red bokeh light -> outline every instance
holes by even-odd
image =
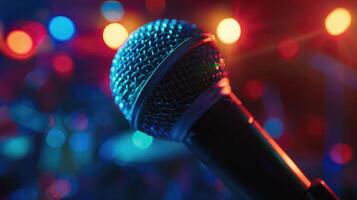
[[[305,121],[306,128],[306,132],[310,135],[315,136],[322,136],[324,133],[326,129],[326,123],[324,119],[322,117],[318,116],[308,116]]]
[[[58,74],[63,75],[69,75],[72,73],[73,69],[73,63],[72,59],[69,55],[65,54],[59,54],[55,56],[53,60],[53,65],[54,69]]]
[[[22,27],[22,29],[28,33],[31,37],[33,40],[35,48],[36,47],[42,42],[47,35],[47,31],[46,27],[44,27],[41,23],[33,21],[28,21],[30,22],[26,22]]]
[[[243,92],[245,97],[252,100],[256,100],[262,97],[262,96],[264,92],[264,86],[262,82],[258,80],[249,80],[248,83],[247,81],[243,87]]]
[[[55,181],[48,189],[47,191],[50,196],[55,199],[61,199],[65,197],[70,193],[71,189],[71,185],[69,181],[62,179]]]
[[[282,57],[286,59],[291,59],[297,56],[297,55],[299,51],[299,46],[298,42],[294,39],[290,38],[286,39],[285,39],[279,42],[278,46],[278,50],[279,54]]]
[[[343,165],[341,164],[346,164],[352,160],[353,154],[352,148],[349,145],[345,144],[340,143],[333,145],[330,151],[330,157],[333,162],[337,163]]]

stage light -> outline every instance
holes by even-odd
[[[153,137],[146,134],[140,131],[135,131],[132,136],[132,141],[135,146],[141,149],[146,149],[150,147],[153,141]]]
[[[66,139],[66,136],[64,132],[58,129],[54,128],[49,131],[46,137],[46,141],[48,145],[54,148],[58,148],[62,146],[64,143]]]
[[[256,100],[262,97],[264,92],[264,86],[262,82],[263,81],[255,80],[250,80],[246,82],[243,87],[243,93],[245,97],[252,100]]]
[[[2,145],[1,149],[1,153],[5,156],[12,159],[18,159],[22,158],[28,154],[31,148],[31,142],[29,138],[24,136],[16,136],[18,137],[14,137],[6,139],[5,139],[3,144]]]
[[[62,53],[57,55],[53,58],[53,65],[54,69],[58,74],[63,75],[68,75],[72,73],[73,69],[73,62],[70,56],[66,54]]]
[[[49,23],[49,31],[53,38],[60,41],[66,41],[70,39],[74,36],[76,29],[74,24],[72,20],[69,18],[65,16],[57,16],[53,18],[52,18],[50,22]]]
[[[298,42],[294,39],[290,38],[286,39],[285,39],[279,42],[278,47],[278,51],[281,56],[286,59],[291,59],[297,56],[299,51],[299,46]]]
[[[328,33],[333,36],[337,36],[340,35],[346,31],[347,29],[351,24],[352,18],[350,13],[347,9],[343,8],[336,8],[326,17],[325,22],[325,27]]]
[[[145,0],[146,10],[152,15],[158,15],[162,13],[165,9],[166,5],[166,0]]]
[[[107,25],[104,30],[103,33],[103,39],[106,45],[110,48],[115,50],[119,48],[124,42],[127,38],[128,37],[128,33],[125,27],[118,23],[112,23],[108,25]]]
[[[352,160],[353,154],[352,148],[349,145],[340,143],[338,144],[333,145],[330,151],[330,157],[332,161],[338,164],[346,164]]]
[[[123,7],[121,3],[116,1],[106,1],[102,3],[101,8],[101,12],[104,17],[109,21],[116,21],[121,19],[124,13],[124,11]]]
[[[217,27],[217,35],[220,40],[224,43],[229,44],[236,42],[240,37],[241,33],[241,28],[239,22],[232,18],[226,18],[221,21]]]
[[[9,33],[6,39],[6,43],[9,49],[14,56],[23,56],[28,57],[28,56],[33,48],[33,41],[29,34],[25,32],[20,30],[16,30]]]
[[[282,134],[284,130],[284,126],[282,122],[279,118],[269,118],[265,121],[264,125],[264,129],[268,132],[271,137],[275,138],[279,138]]]

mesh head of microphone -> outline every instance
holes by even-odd
[[[138,129],[151,135],[167,139],[175,139],[170,135],[170,131],[180,117],[190,106],[199,95],[213,85],[226,76],[223,60],[218,50],[212,42],[206,42],[187,49],[187,52],[180,57],[176,59],[172,66],[166,66],[164,61],[175,55],[175,53],[183,43],[191,38],[203,34],[203,31],[195,25],[182,21],[165,19],[152,22],[145,25],[133,32],[125,43],[118,51],[113,60],[110,75],[110,85],[116,104],[128,120]],[[151,85],[152,88],[149,93],[145,92],[150,79],[156,78],[155,73],[158,73],[158,68],[163,68],[169,67],[169,69],[155,85]],[[141,94],[145,94],[145,98],[139,98]],[[139,105],[141,106],[139,110],[133,109]]]

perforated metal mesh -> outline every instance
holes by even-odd
[[[192,36],[201,33],[202,31],[194,25],[183,21],[171,20],[158,20],[145,25],[140,28],[131,34],[126,42],[118,51],[113,60],[110,75],[111,87],[115,102],[128,120],[131,122],[134,103],[142,89],[145,82],[164,59],[181,43]]]
[[[140,118],[140,129],[145,132],[158,137],[175,139],[169,135],[169,132],[178,119],[188,108],[199,95],[208,88],[213,85],[226,76],[223,66],[224,66],[223,60],[217,48],[210,43],[206,43],[193,49],[180,59],[155,88],[152,94],[147,100]]]

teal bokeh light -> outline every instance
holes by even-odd
[[[175,159],[175,157],[189,154],[189,152],[186,148],[182,143],[175,142],[163,140],[156,140],[151,144],[150,148],[145,149],[141,149],[134,145],[133,140],[133,133],[128,132],[115,137],[109,138],[100,145],[99,154],[101,158],[107,161],[113,161],[120,165],[135,164],[139,163],[152,162],[162,160]]]
[[[76,29],[74,24],[72,20],[69,18],[65,16],[55,16],[57,17],[53,17],[49,23],[49,31],[52,37],[60,41],[66,41],[70,39],[74,36]]]
[[[19,136],[15,137],[6,139],[2,145],[1,151],[3,155],[4,155],[9,158],[14,159],[18,159],[22,158],[28,154],[31,149],[32,145],[30,138],[23,136]]]
[[[140,131],[135,131],[132,136],[132,141],[134,145],[138,148],[142,149],[146,149],[150,147],[153,141],[153,137],[146,134]]]

